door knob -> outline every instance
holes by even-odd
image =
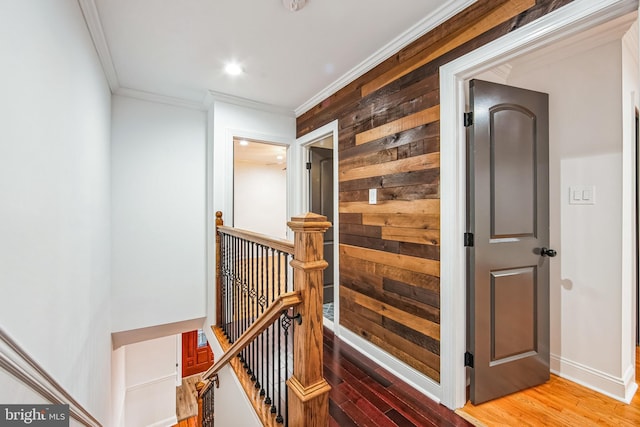
[[[546,248],[547,247],[542,247],[540,253],[543,256],[554,257],[558,254],[557,253],[555,250]]]

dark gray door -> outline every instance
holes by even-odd
[[[473,356],[470,395],[472,403],[476,404],[546,382],[549,378],[549,258],[556,254],[549,248],[548,165],[548,94],[540,93],[477,80],[470,83],[470,102],[473,113],[473,124],[469,127],[468,166],[468,229],[473,235],[473,246],[468,249],[468,302],[469,306],[468,349]]]
[[[326,216],[328,221],[333,224],[333,211],[334,207],[333,200],[333,150],[319,147],[311,147],[309,151],[310,159],[310,190],[309,188],[310,199],[309,203],[311,212]],[[330,227],[324,234],[324,257],[329,265],[324,271],[324,280],[323,303],[328,303],[333,302],[333,227]]]

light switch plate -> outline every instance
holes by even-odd
[[[369,204],[377,204],[377,189],[373,188],[375,189],[369,189]]]
[[[569,191],[569,204],[590,205],[595,204],[595,186],[570,186]]]

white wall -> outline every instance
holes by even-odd
[[[112,272],[113,332],[122,331],[181,321],[205,316],[206,248],[205,200],[206,168],[206,113],[200,111],[120,96],[113,96],[112,141]]]
[[[633,378],[624,378],[633,360],[622,355],[622,349],[630,345],[629,337],[623,335],[623,322],[632,322],[629,312],[623,313],[622,302],[631,297],[622,293],[624,286],[621,263],[624,234],[622,220],[626,203],[623,199],[622,55],[619,39],[604,44],[600,43],[587,50],[574,46],[573,55],[564,50],[562,55],[554,53],[515,65],[506,81],[510,85],[550,93],[550,246],[558,250],[558,257],[551,262],[551,347],[552,369],[564,376],[623,399],[633,384]],[[569,205],[569,187],[575,185],[594,185],[596,190],[596,203],[592,205]]]
[[[229,364],[228,364],[219,371],[218,376],[220,387],[214,391],[214,403],[215,421],[216,425],[223,427],[227,426],[260,427],[263,425],[257,415],[253,407],[247,398],[245,393],[237,378],[235,373]],[[224,353],[216,338],[208,338],[211,347],[216,359],[220,358]]]
[[[234,226],[240,228],[284,239],[287,235],[287,175],[285,165],[263,165],[240,162],[235,162],[234,173]]]
[[[125,379],[126,389],[125,412],[125,427],[156,426],[171,426],[177,423],[176,416],[176,339],[174,335],[124,346],[125,358]]]
[[[77,1],[8,0],[0,2],[0,68],[3,74],[0,83],[0,224],[0,325],[80,403],[105,425],[109,425],[110,401],[110,301],[109,184],[110,93]],[[3,374],[0,378],[0,390],[14,390]]]

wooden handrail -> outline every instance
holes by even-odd
[[[294,252],[294,244],[288,240],[275,238],[265,235],[245,230],[224,226],[216,226],[217,230],[222,232],[225,234],[233,236],[247,240],[279,250],[286,253],[293,254]]]
[[[243,350],[256,339],[259,335],[276,321],[281,316],[283,312],[302,303],[302,298],[299,291],[295,291],[282,294],[272,303],[240,337],[237,341],[235,341],[218,361],[202,375],[202,379],[206,380],[216,373],[234,357]]]

